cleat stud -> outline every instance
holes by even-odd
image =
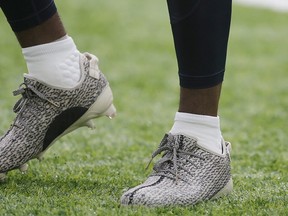
[[[37,158],[40,163],[44,158],[43,154],[41,153],[35,158]]]
[[[91,119],[87,121],[83,124],[89,128],[94,129],[95,129],[95,127],[94,123]]]
[[[112,119],[116,116],[116,112],[110,115],[108,115],[106,116],[110,119]]]
[[[3,182],[6,178],[6,176],[7,178],[6,173],[0,173],[0,182]]]
[[[106,111],[104,114],[105,115],[110,119],[113,119],[116,115],[116,109],[114,105],[112,104]]]
[[[28,168],[28,164],[24,164],[19,167],[20,172],[22,172],[22,174],[26,173],[26,172]]]

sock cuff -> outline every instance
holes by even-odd
[[[24,48],[22,50],[29,74],[29,76],[34,78],[45,83],[55,87],[68,88],[75,87],[80,79],[81,74],[79,61],[80,59],[80,53],[77,48],[72,38],[67,36],[59,39],[50,43]]]
[[[214,116],[202,115],[188,113],[180,112],[176,112],[174,120],[177,121],[185,122],[190,123],[195,123],[203,125],[206,125],[212,127],[216,127],[220,128],[220,120],[219,116],[215,117]]]
[[[38,57],[46,55],[50,55],[55,53],[59,53],[58,54],[63,52],[67,53],[68,52],[70,53],[78,50],[72,38],[68,36],[67,37],[62,39],[63,40],[57,40],[53,42],[39,45],[34,46],[25,48],[22,48],[22,52],[26,61],[30,58]]]
[[[175,134],[181,134],[196,138],[198,145],[206,149],[216,153],[221,154],[222,150],[222,143],[221,145],[222,137],[220,127],[220,123],[219,116],[216,117],[204,115],[200,115],[180,112],[175,113],[175,121],[171,130],[170,129],[170,133]]]

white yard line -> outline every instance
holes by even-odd
[[[266,8],[277,11],[284,12],[288,12],[288,0],[235,0],[235,3],[243,4],[245,5],[257,7]]]

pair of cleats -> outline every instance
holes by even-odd
[[[22,95],[21,99],[16,103],[13,109],[17,115],[9,130],[0,139],[0,180],[4,180],[8,171],[16,169],[24,172],[28,169],[27,161],[36,158],[41,159],[46,150],[56,141],[66,134],[82,126],[93,128],[92,119],[104,116],[112,118],[116,115],[116,110],[113,104],[113,95],[107,80],[98,67],[98,58],[88,53],[83,53],[80,59],[81,78],[79,84],[73,89],[55,88],[32,78],[24,77],[24,83],[20,85],[19,90],[13,91],[14,95]],[[121,204],[126,205],[163,206],[176,205],[193,205],[201,201],[217,198],[230,193],[233,187],[230,164],[230,143],[222,142],[223,149],[222,154],[216,154],[198,146],[196,139],[180,134],[174,135],[166,133],[157,150],[153,153],[152,158],[159,154],[163,153],[161,159],[155,163],[152,173],[144,183],[128,190],[121,196]]]

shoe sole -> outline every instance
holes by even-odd
[[[210,199],[212,200],[217,199],[227,195],[231,193],[233,189],[233,182],[232,177],[231,177],[227,184],[226,184],[224,188],[223,188]],[[232,149],[231,143],[229,142],[225,142],[226,148],[227,151],[229,156],[231,162],[231,158],[230,156]]]
[[[40,153],[33,158],[29,160],[36,158],[40,161],[43,160],[43,156],[48,149],[58,140],[65,135],[81,127],[86,126],[92,129],[94,128],[94,125],[92,119],[100,117],[105,116],[109,117],[111,119],[115,117],[116,115],[116,109],[114,105],[113,104],[113,96],[112,91],[109,85],[107,85],[97,99],[84,114],[61,134],[54,139],[45,150]],[[23,173],[27,172],[28,167],[28,164],[26,163],[22,165],[17,168]],[[0,181],[1,181],[5,180],[7,172],[5,173],[0,173]]]
[[[224,188],[223,188],[216,194],[210,199],[213,200],[214,200],[222,197],[227,195],[231,193],[233,189],[233,181],[231,177],[230,179]]]

